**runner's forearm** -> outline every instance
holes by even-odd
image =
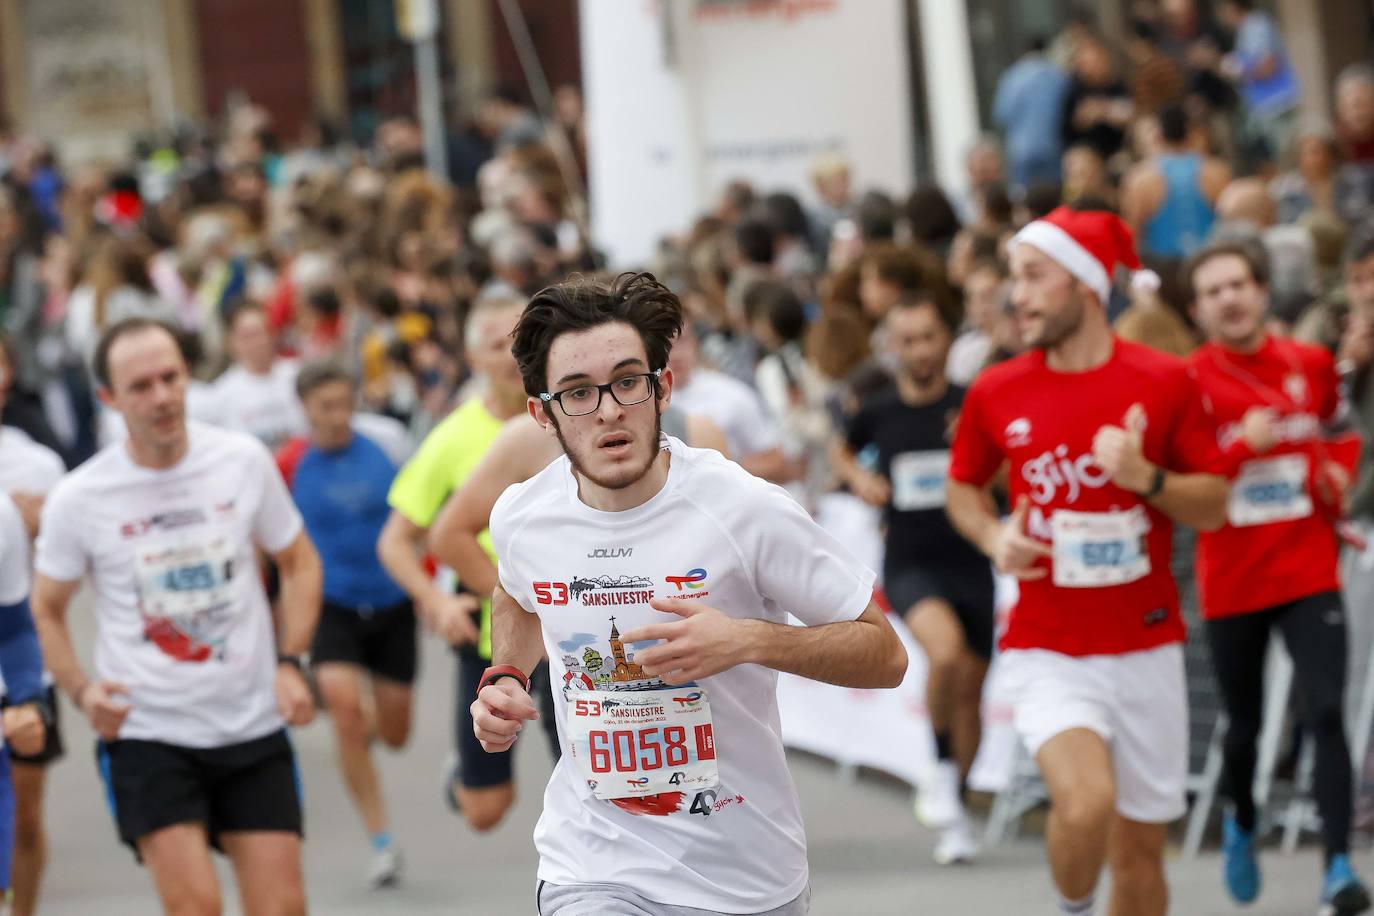
[[[1215,531],[1226,523],[1227,504],[1230,488],[1228,481],[1222,476],[1210,474],[1181,474],[1166,471],[1163,491],[1150,500],[1151,504],[1177,522],[1205,531]]]
[[[513,665],[528,674],[532,672],[543,656],[542,630],[539,615],[525,611],[499,584],[493,589],[491,635],[493,665]]]
[[[416,526],[397,512],[393,510],[384,527],[377,544],[377,554],[383,566],[391,577],[413,601],[423,604],[436,588],[421,562],[418,548],[420,540],[426,535],[426,529]]]
[[[786,483],[800,476],[796,463],[789,460],[779,446],[766,451],[745,457],[736,458],[737,463],[754,476],[776,483]]]
[[[323,576],[319,555],[303,531],[290,546],[274,556],[281,578],[279,650],[283,655],[299,656],[309,651],[321,611]]]
[[[872,603],[857,620],[811,627],[782,625],[760,620],[740,621],[747,627],[746,662],[840,686],[862,688],[891,688],[901,684],[907,665],[907,655],[900,640],[876,604]]]
[[[828,451],[832,468],[838,480],[847,485],[852,486],[859,466],[852,452],[845,442],[837,438],[831,441]]]
[[[60,582],[35,573],[30,603],[45,665],[59,687],[76,703],[81,690],[88,681],[73,645],[66,619],[68,606],[80,582]]]
[[[995,505],[985,490],[963,482],[951,480],[947,483],[946,512],[954,528],[976,548],[986,555],[991,556],[995,537],[1001,527],[1001,523],[995,511]]]
[[[497,568],[478,541],[478,534],[485,529],[487,520],[480,520],[481,527],[474,531],[469,514],[460,503],[461,492],[453,497],[440,513],[430,531],[430,549],[440,561],[454,570],[465,589],[477,595],[489,594],[498,586]]]

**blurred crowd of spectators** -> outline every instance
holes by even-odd
[[[901,296],[929,296],[962,311],[963,329],[950,355],[949,377],[964,385],[983,367],[1020,349],[1007,307],[1006,241],[1020,225],[1060,204],[1117,210],[1134,227],[1145,259],[1166,280],[1158,292],[1119,293],[1110,310],[1121,334],[1182,354],[1198,342],[1175,265],[1204,242],[1222,235],[1247,239],[1267,252],[1275,328],[1319,341],[1363,367],[1374,357],[1374,255],[1368,223],[1374,192],[1374,67],[1353,65],[1335,79],[1332,123],[1307,122],[1298,116],[1299,87],[1275,21],[1246,1],[1224,0],[1210,19],[1188,0],[1137,3],[1127,42],[1114,48],[1081,17],[1028,48],[1000,79],[992,112],[997,128],[968,149],[966,190],[954,193],[926,181],[904,198],[868,188],[839,153],[818,158],[805,194],[732,182],[693,224],[662,243],[651,269],[681,295],[691,317],[690,341],[677,360],[738,383],[699,397],[741,461],[763,449],[765,475],[791,484],[811,506],[834,488],[825,449],[846,412],[887,381],[881,317]],[[605,268],[586,232],[586,144],[579,93],[565,86],[543,120],[507,91],[490,95],[467,130],[451,138],[448,176],[425,171],[420,127],[409,115],[387,118],[364,146],[317,127],[289,144],[276,134],[267,111],[244,105],[210,128],[142,142],[124,167],[65,169],[51,150],[16,129],[0,133],[0,321],[15,354],[6,419],[55,447],[74,465],[120,432],[95,400],[87,363],[101,329],[129,314],[161,315],[180,326],[197,381],[189,400],[193,417],[249,429],[273,446],[304,430],[291,385],[296,359],[336,356],[358,374],[363,410],[395,418],[418,438],[468,391],[463,318],[478,296],[523,297],[571,272]]]

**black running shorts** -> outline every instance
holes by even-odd
[[[367,613],[325,602],[311,649],[311,665],[334,662],[355,664],[382,678],[403,684],[412,684],[417,670],[417,623],[412,603],[406,602]]]
[[[97,760],[121,841],[136,849],[138,839],[163,828],[184,823],[203,823],[215,849],[222,833],[244,831],[282,831],[302,834],[302,817],[299,778],[293,747],[284,728],[258,739],[212,748],[191,748],[155,741],[133,739],[96,743]]]
[[[885,567],[883,588],[894,611],[904,617],[920,601],[930,598],[941,598],[952,607],[964,631],[966,641],[972,651],[983,659],[991,659],[994,631],[994,579],[989,563],[962,563],[948,565],[902,566],[889,565]]]

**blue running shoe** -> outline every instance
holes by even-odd
[[[1321,896],[1322,905],[1321,916],[1352,916],[1367,911],[1371,905],[1369,892],[1354,872],[1347,855],[1341,854],[1332,858],[1324,877]]]
[[[1260,873],[1254,847],[1253,835],[1242,830],[1232,814],[1224,816],[1222,844],[1224,880],[1229,894],[1236,903],[1247,904],[1258,898],[1260,890]]]

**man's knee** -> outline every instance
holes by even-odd
[[[1344,714],[1341,697],[1337,696],[1312,705],[1308,718],[1308,724],[1316,740],[1345,739]]]
[[[326,705],[336,732],[341,740],[353,743],[366,743],[369,739],[369,729],[366,716],[356,695],[338,693],[325,695]]]
[[[945,647],[941,646],[927,653],[927,679],[932,682],[938,682],[947,689],[957,691],[960,685],[961,663],[962,657],[958,647]]]
[[[304,885],[298,873],[295,880],[282,882],[278,890],[273,893],[274,905],[271,911],[274,916],[303,916],[307,912]]]
[[[408,740],[411,730],[411,720],[409,712],[403,712],[379,717],[377,725],[378,736],[385,745],[394,750],[404,747]]]
[[[479,789],[458,788],[460,807],[469,826],[477,832],[488,832],[499,825],[514,802],[514,787],[510,783],[506,785]]]
[[[1164,882],[1163,848],[1152,843],[1116,843],[1109,849],[1108,862],[1114,885],[1131,895],[1147,893]]]
[[[1115,812],[1115,791],[1112,779],[1105,777],[1089,776],[1080,780],[1073,786],[1053,799],[1053,812],[1065,829],[1076,832],[1097,830],[1109,823]]]
[[[188,883],[171,890],[162,890],[161,895],[167,916],[221,916],[222,904],[215,888],[198,886]]]

